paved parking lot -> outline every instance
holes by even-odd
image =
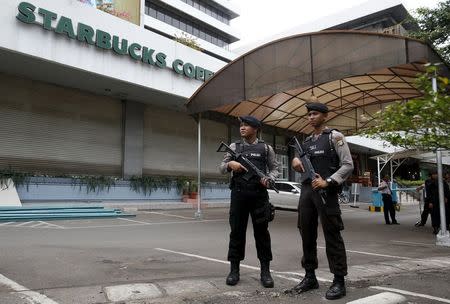
[[[204,218],[200,220],[195,219],[193,210],[139,211],[135,218],[80,220],[13,222],[0,222],[0,304],[35,303],[49,304],[88,303],[297,303],[304,300],[313,303],[325,303],[324,294],[332,279],[326,259],[323,236],[319,232],[319,267],[317,274],[320,279],[320,289],[297,296],[284,295],[283,290],[294,286],[304,273],[300,266],[300,248],[301,242],[296,226],[296,212],[278,211],[275,220],[270,226],[274,259],[271,265],[275,281],[275,289],[263,289],[259,283],[259,271],[251,226],[248,230],[247,255],[241,270],[241,280],[235,288],[224,284],[229,267],[226,258],[229,229],[227,208],[211,208],[203,211]],[[399,226],[385,226],[382,214],[369,212],[364,208],[357,209],[343,206],[343,216],[345,225],[344,238],[347,248],[349,269],[347,297],[332,303],[344,303],[363,298],[389,292],[385,297],[400,296],[410,303],[450,303],[448,284],[450,280],[450,248],[435,247],[430,227],[414,228],[418,215],[418,206],[408,206],[398,214]]]

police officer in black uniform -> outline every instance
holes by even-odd
[[[426,190],[427,196],[424,202],[430,206],[428,206],[430,211],[433,230],[433,234],[439,234],[441,220],[440,213],[440,209],[439,188],[438,183],[439,183],[437,170],[431,173],[431,178],[430,182],[426,186]],[[450,194],[450,190],[448,185],[444,179],[443,183],[444,197],[444,207],[447,226],[449,224],[450,216],[449,208]]]
[[[273,288],[274,282],[270,273],[270,262],[272,258],[270,234],[268,230],[269,214],[269,205],[267,188],[269,179],[275,180],[278,175],[278,165],[273,148],[262,140],[257,138],[258,131],[261,127],[261,122],[253,116],[244,116],[239,118],[241,140],[230,145],[233,150],[244,155],[268,177],[260,179],[257,175],[246,181],[242,176],[249,170],[235,159],[227,152],[220,166],[221,173],[233,172],[230,186],[231,192],[231,200],[229,216],[229,221],[231,229],[228,254],[231,270],[226,280],[226,285],[236,285],[239,280],[239,269],[240,261],[244,259],[245,255],[246,232],[249,214],[252,220],[258,258],[261,266],[261,284],[267,288]]]
[[[346,295],[344,278],[347,274],[346,252],[343,239],[340,232],[344,228],[337,196],[341,185],[353,170],[353,164],[350,152],[344,137],[340,132],[327,128],[324,124],[327,117],[328,109],[326,105],[316,102],[306,104],[308,112],[308,120],[314,131],[303,143],[304,150],[309,156],[316,173],[316,179],[303,181],[302,185],[298,211],[298,226],[302,239],[303,250],[302,265],[306,273],[302,281],[287,292],[294,293],[299,293],[318,288],[319,285],[315,275],[315,270],[318,266],[317,251],[317,238],[318,216],[322,225],[326,243],[326,252],[330,270],[334,275],[333,283],[326,293],[326,299],[338,299]],[[296,171],[304,172],[303,165],[299,158],[293,158],[292,165]],[[317,190],[325,188],[325,195],[321,195]]]

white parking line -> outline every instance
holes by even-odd
[[[28,224],[34,222],[32,221],[30,222],[31,221],[25,222],[24,222],[20,224],[14,226],[17,227],[24,226]]]
[[[349,304],[397,304],[406,301],[406,299],[404,296],[394,293],[388,292],[384,292],[378,294],[362,298],[349,302],[346,303]]]
[[[144,213],[160,215],[171,217],[173,217],[185,219],[196,219],[193,217],[187,217],[178,215],[168,214],[160,212],[148,211],[141,211]]]
[[[424,298],[441,302],[446,303],[450,303],[450,300],[448,299],[437,297],[429,295],[412,292],[398,289],[392,288],[383,287],[379,286],[371,286],[368,288],[379,290],[391,291],[392,292],[407,295],[417,297]]]
[[[375,253],[359,251],[351,250],[346,250],[346,252],[361,254],[366,255],[376,256],[392,258],[400,259],[404,259],[409,260],[414,258],[399,256],[388,255]],[[327,247],[321,246],[316,246],[321,249],[325,249]]]
[[[229,261],[221,260],[213,258],[197,255],[184,252],[175,251],[167,249],[161,248],[153,248],[156,250],[172,253],[187,256],[196,258],[213,262],[225,264],[229,265]],[[293,272],[279,272],[272,270],[270,271],[274,273],[274,276],[285,279],[298,282],[300,278],[293,278],[285,276],[284,274],[292,274],[297,275],[302,277],[299,273]],[[244,264],[240,264],[240,267],[249,269],[254,270],[260,270],[260,267],[257,267]],[[333,282],[330,280],[326,279],[318,277],[317,276],[317,280],[325,282]]]
[[[129,219],[125,218],[117,218],[120,220],[127,221],[131,222],[138,223],[146,225],[150,223],[146,222],[134,220]]]
[[[65,229],[65,227],[51,223],[47,222],[43,222],[52,227],[53,227],[61,229]]]
[[[6,277],[1,274],[0,275],[0,284],[4,285],[8,287],[14,291],[26,297],[26,300],[31,303],[38,304],[58,304],[58,303],[44,295],[38,292],[29,290],[29,289]]]
[[[35,224],[28,227],[31,227],[33,228],[41,226],[46,224],[46,223],[42,221],[38,221],[37,224]]]
[[[4,223],[1,223],[0,226],[4,226],[15,223],[16,222],[8,222]]]
[[[124,224],[101,225],[95,226],[80,226],[64,227],[62,228],[66,230],[75,229],[79,229],[100,228],[110,228],[121,227],[142,226],[147,225],[151,226],[156,225],[177,224],[201,223],[209,222],[213,222],[228,221],[224,219],[218,219],[216,220],[197,220],[185,221],[163,222],[142,222],[136,221],[136,223]]]

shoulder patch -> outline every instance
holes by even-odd
[[[337,140],[336,144],[339,146],[343,146],[344,144],[344,143],[343,139],[339,139],[341,140]]]

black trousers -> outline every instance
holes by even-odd
[[[440,228],[441,220],[440,215],[440,211],[439,202],[433,204],[433,208],[430,210],[431,216],[432,227]],[[447,227],[450,223],[449,221],[450,219],[450,210],[447,203],[446,205],[445,203],[445,215]]]
[[[421,224],[424,225],[426,224],[428,217],[428,216],[431,212],[430,213],[429,205],[428,203],[424,203],[424,207],[422,212],[421,215]]]
[[[317,249],[317,241],[318,217],[320,219],[325,239],[327,257],[331,273],[343,276],[347,275],[347,263],[345,245],[340,231],[344,229],[343,223],[340,210],[338,203],[337,192],[328,194],[326,200],[326,204],[324,204],[318,192],[313,190],[311,184],[303,184],[299,202],[298,215],[298,226],[302,239],[303,255],[301,263],[303,268],[307,270],[313,270],[318,268]]]
[[[392,196],[388,194],[382,194],[382,199],[384,206],[384,215],[385,221],[387,224],[391,223],[389,216],[389,214],[392,220],[392,223],[396,223],[395,213],[395,207],[392,200]]]
[[[263,189],[257,190],[232,189],[231,194],[231,202],[229,216],[229,222],[231,228],[228,255],[228,261],[242,261],[245,257],[246,233],[249,215],[250,215],[252,220],[257,252],[257,256],[260,261],[272,261],[271,240],[268,228],[268,220],[261,219],[265,214],[264,210],[268,207],[268,195],[267,190]]]

